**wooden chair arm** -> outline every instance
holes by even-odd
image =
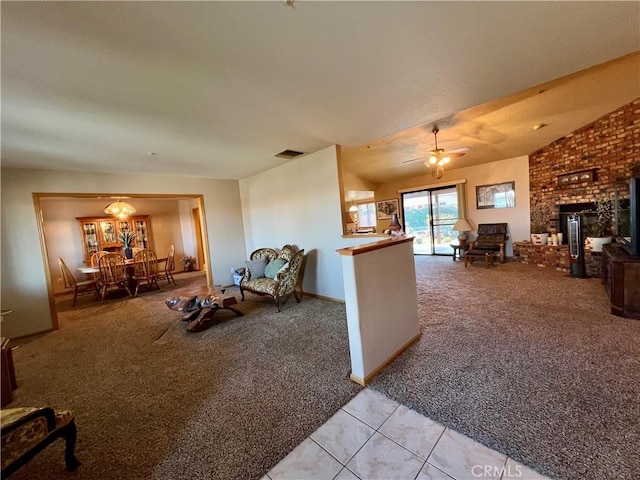
[[[30,422],[39,417],[45,417],[47,424],[47,431],[50,432],[54,430],[56,426],[55,421],[55,413],[53,409],[49,407],[44,407],[33,411],[23,416],[1,429],[1,435],[4,435]]]

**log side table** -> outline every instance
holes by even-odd
[[[183,313],[181,320],[190,322],[187,328],[187,332],[199,332],[208,328],[213,325],[213,316],[219,310],[230,310],[239,317],[244,315],[242,312],[231,306],[238,303],[235,297],[231,295],[225,295],[221,292],[209,292],[209,293],[197,295],[184,294],[166,299],[165,303],[169,308]]]

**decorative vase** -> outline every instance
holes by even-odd
[[[391,216],[391,222],[389,226],[387,227],[387,231],[389,232],[402,230],[402,226],[399,222],[397,213],[393,213]]]
[[[604,245],[612,242],[612,236],[606,237],[586,237],[585,242],[585,247],[590,248],[592,252],[602,252],[603,246]]]
[[[133,257],[133,252],[132,248],[126,248],[122,249],[124,250],[125,257],[128,259],[132,259]]]
[[[539,233],[541,234],[532,233],[531,236],[531,240],[534,245],[547,245],[548,241],[549,234],[547,233]]]

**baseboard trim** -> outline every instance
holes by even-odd
[[[345,304],[345,300],[339,299],[334,298],[326,296],[311,293],[303,292],[298,292],[303,296],[307,296],[324,300],[330,301],[336,303]]]
[[[356,383],[360,384],[361,386],[365,386],[379,373],[420,337],[421,333],[420,332],[402,346],[368,375],[364,379],[351,373],[349,378]]]

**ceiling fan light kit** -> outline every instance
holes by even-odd
[[[428,157],[425,156],[402,162],[405,163],[409,163],[427,158],[424,162],[424,165],[430,169],[433,177],[437,179],[441,178],[444,174],[444,166],[450,163],[452,157],[462,157],[469,149],[469,147],[463,147],[448,151],[442,148],[439,148],[437,142],[437,135],[439,131],[438,127],[434,125],[432,132],[434,134],[435,142],[435,148],[429,151]]]
[[[430,156],[428,162],[425,162],[425,166],[430,167],[437,167],[434,169],[432,168],[432,176],[438,179],[442,177],[444,173],[444,166],[450,163],[451,158],[447,152],[443,149],[438,147],[437,140],[437,136],[439,129],[434,125],[432,132],[434,134],[435,142],[435,148],[430,151]]]

